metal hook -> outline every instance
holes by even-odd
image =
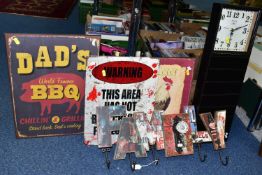
[[[207,157],[207,156],[205,153],[203,157],[201,154],[201,142],[199,142],[198,144],[197,142],[198,148],[198,155],[199,159],[201,162],[205,162],[205,161]]]
[[[219,156],[220,161],[222,165],[227,166],[228,165],[229,157],[230,156],[226,156],[225,161],[223,160],[221,154],[220,150],[218,150]]]
[[[131,153],[128,153],[129,160],[130,164],[130,169],[131,167],[132,172],[136,170],[135,169],[136,162],[131,160]]]
[[[110,169],[110,165],[111,163],[108,157],[108,152],[110,152],[110,148],[102,148],[102,152],[104,153],[105,157],[105,162],[107,166],[108,169]]]
[[[153,157],[154,162],[155,160],[155,165],[158,165],[159,161],[159,158],[156,157],[155,148],[154,150],[155,146],[156,145],[150,145],[150,149]]]

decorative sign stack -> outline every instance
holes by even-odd
[[[222,111],[217,113],[215,119],[210,115],[203,114],[203,121],[207,127],[208,132],[203,134],[203,132],[198,133],[196,126],[196,114],[193,106],[187,106],[189,102],[189,96],[194,70],[194,59],[182,58],[171,58],[153,59],[145,57],[89,57],[86,73],[86,86],[85,109],[85,127],[84,134],[85,144],[90,145],[98,145],[105,153],[109,151],[112,145],[116,143],[116,147],[114,156],[114,160],[125,159],[126,154],[135,153],[136,157],[146,157],[152,145],[156,145],[157,150],[165,150],[165,157],[194,154],[193,142],[198,143],[212,140],[216,150],[225,148],[224,135],[226,112]],[[133,170],[137,169],[136,165],[131,165]],[[109,160],[107,160],[108,166],[109,168]]]
[[[228,106],[219,105],[222,97],[224,103],[228,103],[221,94],[229,91],[224,90],[236,74],[221,77],[216,74],[226,72],[243,72],[244,67],[231,70],[231,66],[235,65],[236,61],[228,61],[232,59],[241,59],[240,63],[247,63],[246,58],[250,56],[250,51],[254,38],[252,32],[257,30],[257,20],[261,12],[254,9],[235,9],[235,7],[215,5],[214,9],[220,9],[219,16],[212,15],[211,23],[221,21],[214,26],[217,30],[217,34],[208,35],[203,59],[198,80],[196,103],[198,113],[206,131],[197,131],[197,117],[194,106],[189,106],[190,91],[195,67],[195,59],[189,58],[162,58],[158,59],[146,57],[99,57],[100,37],[96,36],[80,36],[17,34],[6,34],[6,39],[11,87],[12,91],[15,124],[17,133],[17,137],[21,138],[73,134],[84,132],[84,143],[88,145],[98,145],[106,155],[114,143],[116,146],[114,160],[125,159],[126,154],[135,153],[136,157],[147,157],[147,151],[152,150],[155,144],[157,150],[165,150],[166,157],[194,154],[193,143],[197,143],[199,147],[202,142],[212,142],[215,150],[225,149],[225,142],[226,110]],[[143,166],[132,163],[132,170],[141,169]],[[208,111],[202,105],[209,103],[212,110]],[[189,41],[189,46],[192,39],[184,37],[183,40]],[[236,96],[239,94],[226,94],[226,97]],[[106,163],[109,169],[110,163],[107,155]],[[91,26],[100,29],[101,24]],[[228,159],[221,164],[227,165]],[[214,76],[214,82],[209,78]],[[153,162],[157,164],[157,157]],[[218,94],[213,94],[213,89]],[[201,162],[205,160],[200,157]],[[243,34],[243,38],[238,37]],[[227,61],[224,66],[223,61]],[[211,112],[215,112],[213,117]]]

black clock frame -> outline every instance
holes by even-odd
[[[227,113],[226,120],[226,132],[229,134],[238,99],[240,94],[241,88],[247,67],[254,42],[257,30],[259,23],[259,19],[261,15],[261,10],[257,8],[241,6],[235,6],[226,4],[214,3],[213,5],[211,17],[209,25],[208,32],[204,48],[200,66],[193,103],[195,105],[196,113],[198,114],[207,112],[211,112],[214,114],[215,111],[223,110],[225,109]],[[253,30],[251,35],[250,42],[248,48],[246,52],[232,51],[215,51],[214,48],[220,20],[223,7],[224,8],[251,11],[257,11],[257,18],[255,22]],[[205,128],[201,121],[200,117],[197,114],[197,120],[198,130],[205,130]]]

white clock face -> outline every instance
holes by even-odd
[[[180,121],[176,126],[176,130],[181,133],[184,134],[188,131],[189,128],[188,127],[187,123],[183,121]]]
[[[257,16],[257,12],[253,11],[238,10],[223,8],[222,11],[221,17],[218,29],[214,50],[217,51],[230,51],[243,52],[247,51],[254,26]]]

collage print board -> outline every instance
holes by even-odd
[[[64,135],[84,133],[84,143],[88,145],[97,145],[101,147],[110,146],[118,141],[119,127],[111,131],[109,138],[101,137],[99,142],[98,135],[103,135],[104,130],[100,128],[103,122],[121,121],[124,117],[135,118],[122,123],[136,128],[138,138],[146,150],[150,150],[148,144],[155,144],[158,150],[165,149],[167,157],[171,156],[193,154],[193,140],[191,133],[197,134],[192,124],[192,114],[181,114],[187,111],[184,107],[188,105],[194,69],[195,60],[191,58],[166,58],[156,59],[145,57],[108,57],[104,56],[98,57],[99,53],[100,37],[96,36],[51,35],[23,34],[6,34],[6,43],[8,56],[9,70],[13,102],[14,115],[17,137],[21,138]],[[111,116],[105,120],[105,116],[106,106],[119,106],[122,116]],[[97,118],[97,111],[101,107],[102,118]],[[107,143],[102,146],[102,142]],[[122,149],[116,153],[121,153]]]
[[[135,57],[101,57],[95,58],[89,58],[86,73],[86,78],[90,81],[86,81],[85,124],[84,138],[86,144],[97,145],[97,132],[96,112],[94,109],[99,106],[109,106],[126,105],[127,117],[132,117],[134,112],[145,112],[150,121],[154,108],[154,97],[159,63],[158,59]],[[116,143],[119,131],[115,131],[112,135],[112,142]]]

